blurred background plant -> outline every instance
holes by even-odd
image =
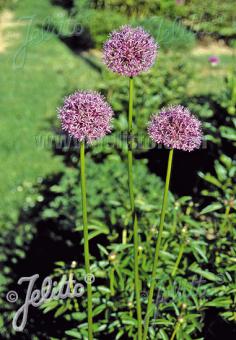
[[[87,148],[88,160],[88,175],[94,185],[88,187],[89,225],[94,276],[95,333],[97,338],[134,339],[136,331],[133,278],[133,256],[125,157],[126,151],[127,81],[106,71],[101,58],[101,48],[110,31],[124,24],[141,25],[153,35],[160,45],[158,61],[149,72],[136,79],[135,124],[135,184],[140,227],[140,261],[142,276],[142,304],[145,311],[155,241],[168,151],[153,146],[146,136],[146,123],[151,115],[167,104],[182,104],[188,106],[203,122],[205,138],[202,149],[191,154],[177,152],[171,186],[170,202],[165,227],[160,265],[157,275],[161,277],[155,292],[155,313],[150,330],[150,339],[169,339],[175,330],[177,339],[222,339],[222,331],[227,339],[234,340],[236,332],[235,297],[236,287],[235,283],[236,255],[234,245],[236,237],[235,188],[236,97],[235,70],[235,5],[233,0],[182,1],[84,0],[44,0],[37,2],[30,0],[0,1],[0,42],[2,94],[1,106],[1,154],[4,166],[0,174],[1,200],[0,205],[1,303],[0,330],[2,339],[18,339],[11,325],[12,316],[25,299],[25,287],[16,286],[19,277],[39,273],[41,278],[51,274],[60,282],[62,274],[73,275],[80,281],[84,275],[83,269],[80,194],[78,162],[78,145],[61,134],[55,108],[62,103],[63,97],[76,89],[92,88],[101,91],[108,99],[115,111],[114,132],[92,148]],[[85,299],[52,301],[37,309],[32,309],[25,331],[19,336],[23,339],[84,339],[86,330]],[[6,303],[6,294],[11,288],[19,293],[18,305]],[[218,63],[213,67],[209,60],[212,55],[218,57]]]

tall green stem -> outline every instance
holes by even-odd
[[[84,248],[85,266],[87,278],[87,300],[88,322],[88,339],[91,340],[93,339],[92,322],[93,324],[92,317],[92,287],[89,279],[91,274],[90,268],[89,251],[88,227],[87,216],[87,211],[86,188],[85,165],[85,144],[83,140],[80,145],[80,166],[81,184],[82,204],[83,220],[84,242]]]
[[[134,88],[134,82],[132,76],[129,80],[129,103],[128,126],[128,175],[129,189],[130,203],[133,220],[134,245],[134,262],[135,284],[136,306],[137,311],[138,327],[138,339],[141,340],[142,338],[142,314],[141,309],[140,292],[140,288],[138,258],[138,242],[139,244],[138,235],[138,228],[137,217],[135,209],[134,193],[133,184],[133,134],[132,136],[133,129],[132,125],[133,121],[133,110]]]
[[[170,340],[174,340],[175,337],[180,327],[180,323],[178,321],[175,326],[174,330],[171,336]]]
[[[173,269],[171,275],[173,277],[174,277],[176,273],[178,268],[184,252],[185,246],[185,242],[183,242],[180,247],[178,256]]]
[[[147,339],[149,323],[152,312],[152,306],[155,283],[155,280],[157,267],[159,256],[162,237],[164,223],[167,204],[168,196],[169,185],[170,181],[172,164],[173,156],[173,149],[171,149],[169,153],[168,164],[166,178],[164,193],[162,207],[161,214],[160,223],[157,241],[156,245],[155,254],[152,273],[150,289],[148,299],[147,314],[146,314],[144,330],[144,335],[143,339],[145,340]]]
[[[223,235],[226,235],[228,231],[228,225],[230,210],[231,209],[229,205],[227,206],[226,207],[224,217],[223,224],[222,222],[221,230],[223,231]]]

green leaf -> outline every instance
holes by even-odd
[[[206,181],[220,188],[222,187],[222,186],[219,180],[215,177],[208,173],[206,174],[201,173],[203,172],[199,172],[199,176]]]
[[[50,302],[46,302],[42,305],[41,309],[43,309],[43,313],[45,314],[50,311],[56,308],[57,307],[58,307],[59,302],[57,301],[48,301]]]
[[[170,253],[166,251],[161,250],[160,253],[162,257],[166,259],[175,260],[175,255]]]
[[[155,319],[154,321],[153,319],[153,324],[158,325],[167,326],[171,326],[172,324],[172,322],[168,320],[164,319]]]
[[[90,240],[101,234],[109,234],[109,228],[104,224],[97,221],[93,221],[97,224],[89,224],[88,227],[89,230],[91,230],[93,231],[89,233],[89,240]],[[81,225],[77,227],[74,229],[77,231],[82,231],[83,229],[83,225]]]
[[[208,306],[220,308],[220,307],[229,308],[229,307],[232,303],[232,300],[229,298],[225,296],[224,297],[220,297],[216,298],[211,301],[206,303],[205,305]]]
[[[97,244],[98,247],[101,251],[103,253],[106,255],[110,255],[109,254],[105,247],[99,244]]]
[[[221,126],[220,129],[221,136],[226,139],[233,140],[231,141],[236,141],[236,132],[234,128],[229,127],[225,126]]]
[[[227,178],[227,171],[223,165],[219,163],[221,162],[217,161],[215,163],[215,170],[217,174],[218,179],[221,181],[221,182],[226,180]]]
[[[189,268],[189,270],[197,274],[198,274],[203,277],[210,281],[214,281],[215,282],[219,281],[219,277],[216,275],[208,271],[204,270],[203,270],[199,267],[197,263],[193,263]]]
[[[105,234],[103,232],[99,231],[96,231],[89,233],[88,239],[90,240],[101,234]]]
[[[159,332],[163,340],[168,340],[169,339],[167,334],[166,333],[163,329],[159,329],[161,330]]]
[[[122,316],[121,316],[123,320],[123,323],[127,325],[131,325],[136,327],[137,325],[137,320],[132,317],[129,315],[122,313]]]
[[[226,169],[230,169],[230,168],[232,164],[232,159],[229,157],[223,154],[220,156],[220,161],[228,168]]]
[[[81,321],[85,319],[86,319],[87,314],[84,312],[75,312],[71,314],[71,316],[74,320]]]
[[[67,309],[67,307],[65,303],[64,305],[63,305],[58,309],[54,315],[55,315],[55,318],[59,317],[60,315],[64,314],[64,313]]]
[[[98,315],[106,309],[106,305],[103,304],[98,306],[93,310],[93,314],[94,316]]]
[[[102,224],[98,223],[100,224],[89,224],[88,227],[89,230],[93,230],[100,231],[100,233],[108,234],[109,233],[109,229],[106,225]],[[79,226],[74,229],[77,231],[82,231],[83,229],[83,225]]]
[[[220,203],[216,202],[217,203],[213,203],[207,206],[203,209],[201,211],[199,215],[206,214],[210,212],[212,212],[220,209],[224,206]]]
[[[205,262],[208,262],[208,260],[203,250],[195,243],[193,244],[192,245],[193,251],[197,251],[198,254],[203,258]]]
[[[77,339],[81,339],[82,337],[81,333],[76,330],[77,329],[74,329],[67,331],[64,333],[72,337]]]

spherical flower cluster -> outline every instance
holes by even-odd
[[[81,141],[86,141],[91,144],[93,141],[101,138],[109,132],[111,131],[111,120],[113,115],[113,111],[102,95],[96,92],[92,91],[78,91],[71,95],[66,98],[62,107],[58,109],[59,117],[61,121],[62,129],[69,133],[69,135]]]
[[[176,5],[184,5],[185,1],[186,0],[176,0]]]
[[[219,57],[215,56],[210,56],[208,59],[209,63],[213,66],[214,66],[218,65],[220,61]]]
[[[153,116],[148,126],[148,133],[151,139],[157,143],[162,144],[169,148],[178,149],[185,151],[191,151],[200,147],[202,139],[202,134],[201,123],[196,117],[192,115],[188,109],[182,106],[178,105],[179,106],[170,106],[161,110],[160,114],[153,115]]]
[[[110,37],[104,45],[104,54],[103,59],[108,68],[114,72],[126,76],[131,77],[136,76],[142,72],[148,70],[153,64],[155,60],[157,54],[158,46],[153,37],[151,36],[140,27],[133,28],[129,26],[124,26],[119,30],[111,33]]]

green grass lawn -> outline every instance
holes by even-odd
[[[57,37],[50,33],[44,33],[42,39],[42,30],[37,27],[37,20],[32,22],[30,33],[34,40],[24,48],[26,38],[29,34],[29,22],[21,17],[32,15],[41,20],[45,14],[52,15],[62,12],[62,9],[49,5],[49,1],[40,1],[40,13],[37,13],[37,2],[26,1],[20,2],[13,15],[19,18],[20,25],[12,27],[7,33],[11,40],[11,47],[4,53],[0,55],[1,88],[0,119],[1,150],[2,168],[0,174],[0,186],[1,190],[0,213],[3,217],[0,223],[4,223],[9,217],[15,221],[18,215],[19,208],[23,206],[24,201],[30,192],[31,186],[48,174],[59,171],[63,166],[60,159],[52,155],[51,145],[37,145],[36,140],[40,136],[41,140],[46,136],[53,134],[53,130],[58,123],[56,117],[56,108],[61,102],[65,94],[76,88],[94,88],[99,74],[91,68],[84,60],[74,55]]]
[[[196,55],[190,57],[189,63],[191,63],[193,71],[193,73],[196,76],[190,81],[188,91],[190,96],[199,95],[205,95],[215,94],[217,95],[225,91],[225,85],[224,80],[227,74],[229,74],[233,70],[235,63],[235,57],[232,52],[232,55],[228,55],[220,54],[218,56],[220,60],[219,64],[215,67],[210,65],[207,59],[211,56],[210,52],[209,54],[196,56]]]

